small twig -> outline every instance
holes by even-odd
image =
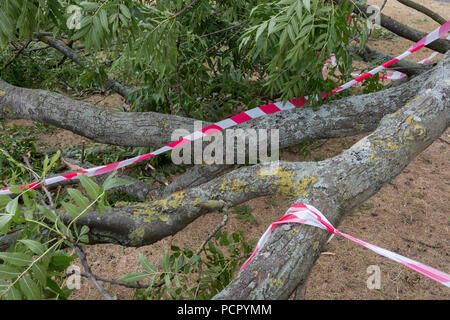
[[[438,138],[438,139],[443,142],[447,144],[450,144],[450,141],[447,140],[441,137]]]
[[[87,277],[93,284],[104,298],[107,300],[112,300],[112,297],[105,291],[101,285],[97,282],[96,277],[94,277],[90,268],[87,262],[86,256],[83,250],[80,246],[76,244],[74,247],[75,251],[79,258],[85,270]]]
[[[174,15],[173,18],[176,18],[184,13],[184,12],[192,7],[200,1],[198,0],[193,0],[195,1],[191,1],[193,2],[187,6],[183,8]]]
[[[382,12],[384,8],[387,3],[387,0],[384,0],[384,1],[380,9],[380,14]]]
[[[195,254],[195,255],[199,255],[203,250],[206,245],[217,233],[221,228],[225,226],[228,220],[229,205],[228,207],[228,205],[223,208],[224,214],[223,220],[220,222],[212,232],[212,233],[208,235],[208,236],[201,245],[200,247]]]
[[[129,288],[134,289],[145,289],[149,287],[149,285],[132,284],[128,283],[105,278],[92,274],[90,275],[96,279],[96,280],[104,282]],[[89,278],[89,274],[81,272],[80,271],[79,275],[84,277]],[[76,271],[72,272],[75,273],[75,272]]]
[[[54,209],[54,203],[52,197],[50,193],[46,187],[44,181],[43,183],[42,181],[41,186],[45,193],[49,201],[49,206],[42,200],[44,206],[53,211]],[[37,174],[34,170],[33,170],[28,158],[24,154],[23,158],[25,163],[29,170],[32,174],[38,181],[42,179]]]
[[[44,50],[51,48],[50,44],[49,46],[48,44],[47,46],[35,48],[25,50],[25,51],[23,52],[28,53]]]
[[[155,168],[149,164],[145,167],[151,169],[151,173],[150,173],[152,177],[153,178],[159,183],[164,186],[168,186],[168,183],[162,180],[158,175]]]
[[[12,59],[5,64],[1,69],[0,67],[0,72],[7,68],[7,67],[15,61],[18,57],[28,46],[31,42],[31,40],[29,40],[26,45],[25,45],[18,50]]]

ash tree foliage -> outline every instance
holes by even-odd
[[[84,44],[93,54],[101,52],[104,58],[97,62],[96,72],[101,76],[106,76],[106,71],[113,72],[118,78],[137,88],[130,99],[136,110],[178,113],[202,119],[214,120],[232,112],[240,103],[249,108],[257,106],[264,100],[272,100],[281,96],[285,99],[324,92],[335,87],[337,82],[331,77],[324,79],[320,71],[325,60],[334,52],[338,61],[337,69],[344,77],[350,75],[351,59],[343,45],[367,31],[366,26],[355,19],[347,23],[352,8],[344,3],[338,6],[331,1],[318,0],[250,1],[209,1],[203,0],[181,1],[146,1],[116,0],[112,1],[2,0],[0,4],[0,44],[4,47],[13,39],[30,39],[38,32],[51,32],[56,36],[67,36],[69,41],[77,41]],[[67,22],[75,19],[76,11],[81,13],[78,28],[68,29]],[[102,66],[102,60],[110,62],[107,71]],[[70,6],[77,6],[79,11]]]
[[[17,59],[0,73],[4,80],[16,85],[65,91],[54,84],[62,77],[74,83],[71,94],[75,95],[88,86],[102,86],[102,80],[111,77],[133,89],[127,100],[134,111],[154,111],[182,115],[210,121],[218,120],[239,110],[255,107],[265,102],[328,92],[351,75],[352,57],[343,45],[355,41],[362,47],[368,33],[367,24],[358,18],[347,21],[353,8],[345,1],[339,5],[327,0],[284,0],[280,1],[254,0],[168,0],[146,1],[119,0],[103,1],[57,0],[0,0],[0,35],[1,67],[13,56],[11,45],[36,45],[41,36],[50,36],[62,40],[85,53],[80,57],[92,67],[83,68],[61,59],[54,51],[37,50],[28,52],[25,58]],[[19,136],[2,124],[5,137],[0,152],[1,180],[14,184],[11,189],[16,197],[0,196],[0,298],[5,299],[66,299],[70,294],[66,270],[77,256],[83,261],[82,246],[88,242],[89,227],[77,227],[77,221],[93,208],[100,214],[117,201],[108,190],[131,183],[112,174],[102,184],[80,175],[81,188],[72,187],[54,190],[23,190],[17,185],[35,178],[42,182],[50,173],[56,173],[59,153],[50,158],[36,151],[30,156],[34,166],[24,166],[17,144],[27,150],[34,148],[28,136]],[[160,266],[154,266],[140,254],[139,261],[144,271],[130,273],[117,280],[137,290],[137,298],[178,298],[207,299],[221,291],[232,279],[233,275],[251,251],[254,244],[248,244],[241,232],[231,234],[217,233],[204,248],[204,255],[191,249],[173,247],[171,253],[165,252]],[[333,52],[339,64],[329,69],[329,77],[324,78],[320,69]],[[62,210],[73,218],[69,224],[60,214]],[[101,164],[106,160],[103,156],[97,161]],[[365,83],[370,87],[376,79]],[[37,73],[47,76],[38,78]]]

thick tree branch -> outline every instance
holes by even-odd
[[[85,102],[73,100],[62,95],[42,90],[25,89],[13,86],[1,80],[0,81],[0,106],[0,118],[21,119],[26,119],[54,125],[91,139],[98,142],[126,146],[136,146],[159,147],[170,142],[170,137],[174,130],[181,128],[194,131],[193,124],[194,120],[173,115],[162,114],[154,112],[130,113],[101,109]]]
[[[98,108],[88,103],[73,100],[58,94],[42,90],[25,89],[10,85],[0,79],[0,91],[5,93],[0,98],[0,118],[27,119],[58,126],[98,142],[126,146],[136,146],[159,147],[171,142],[171,135],[177,129],[185,129],[190,132],[194,131],[194,119],[152,112],[132,113],[126,113]],[[371,130],[384,113],[383,108],[387,112],[393,112],[414,94],[420,83],[413,80],[405,84],[381,93],[375,93],[370,95],[356,96],[330,102],[324,105],[316,113],[309,108],[298,108],[256,119],[241,125],[242,128],[280,128],[280,139],[285,147],[284,140],[289,141],[290,145],[302,142],[306,138],[310,139],[327,138],[344,134],[354,134]],[[298,129],[296,123],[300,120],[305,125]],[[373,105],[377,108],[364,109],[368,105]],[[204,126],[211,124],[205,121]]]
[[[428,34],[403,24],[392,18],[380,12],[380,22],[381,26],[396,34],[401,37],[405,38],[411,41],[416,42],[420,40]],[[428,48],[441,53],[444,53],[450,50],[450,41],[445,39],[439,39],[425,46]],[[369,11],[368,10],[369,6],[360,4],[354,4],[354,12],[363,16],[367,17]],[[333,0],[339,3],[344,0]]]
[[[366,62],[373,62],[377,65],[390,60],[394,58],[394,56],[372,49],[367,46],[361,50],[356,46],[347,46],[348,50],[353,53],[358,55]],[[410,77],[416,76],[422,73],[427,70],[431,69],[432,64],[425,65],[410,61],[406,60],[400,60],[388,68],[390,69],[399,71],[405,74]]]
[[[384,118],[375,132],[360,141],[348,150],[337,156],[318,163],[314,170],[308,171],[317,179],[307,195],[303,194],[296,199],[295,203],[310,203],[323,212],[334,226],[338,226],[343,217],[361,203],[377,192],[380,188],[403,170],[413,158],[427,147],[443,133],[450,123],[450,87],[447,80],[450,63],[449,55],[445,55],[437,70],[442,79],[434,83],[428,81],[416,97],[397,112]],[[319,256],[321,247],[330,234],[312,226],[298,225],[285,225],[274,230],[266,244],[253,260],[215,299],[287,299],[297,287],[305,282],[314,262]],[[298,163],[295,172],[303,172]]]
[[[441,16],[435,12],[424,6],[420,4],[410,0],[396,0],[399,2],[422,13],[433,19],[435,21],[442,25],[446,23],[448,21]]]
[[[284,148],[307,141],[354,135],[374,130],[383,116],[396,111],[415,95],[419,89],[430,76],[433,71],[429,71],[401,85],[366,95],[349,97],[336,101],[332,101],[323,105],[315,112],[310,108],[301,108],[283,112],[250,121],[239,126],[239,128],[246,129],[279,128],[279,147]],[[220,174],[232,168],[232,165],[220,164],[201,166],[194,166],[163,190],[163,195],[167,196],[171,193],[187,188],[195,187],[213,179]],[[248,147],[244,150],[235,150],[235,152],[248,152]],[[270,134],[267,138],[270,142]]]
[[[107,211],[99,218],[97,212],[88,212],[77,224],[87,224],[91,230],[91,242],[112,242],[130,246],[140,246],[153,243],[182,229],[202,214],[223,208],[223,200],[230,205],[236,205],[257,197],[278,194],[311,202],[323,211],[336,210],[333,222],[338,222],[342,207],[349,210],[374,193],[397,174],[409,163],[419,149],[421,150],[431,143],[437,134],[446,128],[449,115],[449,87],[446,77],[450,70],[450,61],[448,57],[429,74],[421,89],[415,98],[405,102],[406,107],[386,117],[379,128],[372,134],[339,156],[320,162],[293,163],[279,162],[276,170],[270,172],[268,167],[262,164],[240,168],[189,190],[174,193],[163,199],[144,203],[130,204]],[[429,129],[429,123],[424,120],[437,122]],[[294,127],[298,129],[301,122],[297,121]],[[358,190],[362,190],[355,197],[351,198]],[[338,120],[334,128],[341,127]],[[384,96],[388,101],[391,96]],[[366,104],[365,109],[371,109]],[[309,116],[314,119],[314,113]]]

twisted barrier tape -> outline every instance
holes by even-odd
[[[389,73],[386,75],[380,75],[379,78],[382,79],[387,79],[396,80],[401,79],[407,76],[407,75],[403,73],[398,71],[394,71],[394,72]],[[424,64],[428,62],[432,59],[437,55],[440,53],[434,51],[431,55],[424,59],[418,62],[418,64]],[[330,64],[334,66],[336,66],[336,58],[332,55],[329,61],[325,64],[323,70],[322,68],[322,73],[326,67]],[[352,73],[351,75],[355,77],[361,76],[359,75],[361,74]],[[450,40],[450,35],[445,39]],[[412,48],[411,46],[408,50]]]
[[[295,204],[290,207],[282,218],[272,223],[260,239],[256,247],[250,257],[242,266],[240,270],[241,271],[249,264],[257,253],[264,245],[267,241],[272,231],[280,224],[293,223],[310,225],[329,231],[333,235],[338,234],[379,254],[403,265],[426,276],[427,277],[440,283],[450,288],[450,275],[426,265],[416,261],[358,239],[342,232],[332,226],[332,225],[322,213],[313,206],[305,204]]]
[[[270,114],[303,106],[307,103],[310,98],[306,96],[289,100],[286,103],[278,102],[257,107],[241,113],[206,127],[167,145],[152,152],[106,165],[95,167],[45,179],[43,184],[50,185],[67,180],[78,179],[77,175],[81,173],[91,176],[95,176],[111,172],[118,169],[144,160],[177,148],[183,145],[219,131],[232,127],[238,124]],[[322,93],[323,100],[327,97],[349,88],[387,68],[391,65],[395,63],[443,36],[445,34],[450,31],[450,20],[446,23],[433,31],[426,36],[400,55],[366,73],[361,75],[337,88],[328,93]],[[40,182],[35,182],[29,184],[20,186],[23,190],[30,189],[36,189],[40,187]],[[0,190],[0,194],[13,194],[6,186]],[[316,96],[311,99],[320,99]]]

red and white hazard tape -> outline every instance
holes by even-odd
[[[307,96],[293,99],[285,103],[278,102],[257,107],[241,113],[206,127],[189,135],[156,150],[156,151],[113,163],[88,169],[49,178],[45,180],[45,185],[51,185],[59,182],[73,179],[77,179],[77,175],[81,173],[91,176],[95,176],[111,172],[113,171],[158,155],[182,146],[183,145],[219,131],[221,131],[247,121],[281,111],[300,107],[307,103],[310,98]],[[385,69],[400,60],[403,59],[428,44],[438,39],[450,31],[450,20],[443,25],[433,31],[402,54],[389,61],[350,81],[335,89],[330,93],[322,93],[322,99],[349,88],[360,82]],[[22,190],[29,189],[35,189],[40,187],[39,181],[30,184],[21,186]],[[0,190],[0,194],[12,194],[9,188],[5,187]],[[311,99],[320,99],[316,96]]]
[[[386,75],[379,75],[380,80],[381,79],[386,79],[397,80],[406,77],[407,75],[403,73],[398,71],[394,71],[394,72],[389,73]],[[431,55],[424,59],[418,62],[418,64],[424,64],[428,62],[432,59],[437,55],[438,55],[438,52],[433,52]],[[331,64],[336,67],[336,59],[335,57],[333,61],[333,56],[332,54],[331,60],[327,62],[322,70],[323,72],[325,68],[325,67]],[[356,77],[360,76],[360,74],[354,73],[350,74],[355,77]],[[450,40],[450,34],[446,39]],[[408,50],[412,48],[411,46]]]
[[[257,244],[252,254],[246,262],[242,266],[240,270],[241,271],[249,264],[257,253],[264,245],[267,241],[272,231],[280,224],[293,223],[310,225],[329,231],[333,235],[338,234],[379,254],[397,262],[434,280],[450,288],[450,275],[426,265],[416,261],[358,239],[342,232],[332,226],[332,225],[322,213],[314,207],[306,204],[294,204],[289,208],[284,216],[270,225]]]

